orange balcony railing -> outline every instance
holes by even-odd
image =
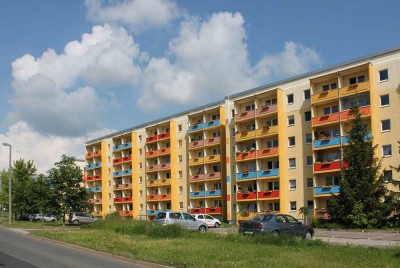
[[[133,216],[133,211],[131,210],[121,210],[117,212],[119,213],[118,214],[123,217],[129,216]]]
[[[200,141],[196,141],[189,143],[189,147],[190,149],[195,148],[201,147],[204,146],[204,140],[198,140]]]
[[[113,164],[117,164],[127,162],[132,160],[132,157],[131,156],[128,156],[119,158],[113,160]]]
[[[244,119],[254,118],[255,114],[255,110],[250,110],[252,111],[247,111],[240,113],[236,114],[235,117],[235,121],[246,120]]]
[[[114,198],[114,203],[125,203],[132,202],[132,197],[116,197],[118,198]]]
[[[271,147],[273,148],[268,148],[257,150],[257,157],[260,158],[273,156],[277,156],[279,152],[279,148],[277,147]]]
[[[262,107],[258,109],[257,109],[255,113],[256,117],[260,117],[266,115],[277,112],[277,105],[275,104],[271,105],[270,105]]]
[[[220,137],[214,137],[212,138],[207,139],[204,141],[204,145],[208,146],[211,145],[215,145],[220,143]]]

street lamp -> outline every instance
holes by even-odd
[[[12,189],[11,170],[12,172],[11,161],[11,154],[12,148],[11,144],[3,142],[2,145],[4,146],[8,146],[9,148],[9,223],[11,226],[12,222]]]

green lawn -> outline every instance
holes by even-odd
[[[123,256],[134,259],[141,260],[178,267],[306,267],[400,267],[400,248],[381,249],[350,246],[340,246],[328,244],[318,240],[312,241],[289,237],[253,236],[241,236],[237,234],[221,235],[213,233],[194,233],[177,231],[176,228],[167,230],[163,233],[151,229],[152,227],[134,226],[134,223],[116,223],[109,225],[105,222],[81,229],[72,229],[68,232],[61,232],[39,231],[34,233],[37,235]],[[173,238],[159,238],[166,235]]]

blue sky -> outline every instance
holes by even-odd
[[[220,99],[226,95],[379,51],[399,46],[400,5],[398,1],[227,1],[214,0],[192,1],[157,0],[65,1],[38,0],[32,1],[6,0],[0,2],[0,82],[0,140],[12,143],[14,157],[34,160],[40,172],[46,172],[64,153],[82,158],[84,151],[84,141]],[[7,148],[0,147],[0,169],[7,166]]]

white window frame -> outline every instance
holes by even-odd
[[[308,189],[312,189],[314,187],[314,183],[313,178],[306,178],[306,186]],[[311,186],[312,184],[311,188],[308,183],[310,180],[311,182]]]
[[[297,184],[296,179],[291,179],[293,180],[289,180],[289,190],[296,190],[297,186]]]
[[[385,95],[380,95],[380,107],[386,107],[390,106],[390,95],[388,94],[383,94]],[[386,96],[388,97],[388,104],[382,104],[382,97],[383,97]]]
[[[289,105],[293,105],[294,103],[294,94],[292,93],[293,94],[288,94],[287,97],[287,104]],[[289,96],[293,97],[292,98],[292,102],[289,102]]]
[[[296,158],[289,158],[288,162],[289,161],[288,165],[289,163],[289,169],[295,169],[297,165],[296,164]],[[291,160],[294,160],[294,166],[291,166]]]
[[[386,144],[388,145],[382,145],[382,157],[392,157],[392,145],[390,144]],[[385,154],[385,148],[389,148],[390,150],[390,154]]]
[[[290,201],[289,204],[289,211],[297,211],[297,202],[295,201]],[[295,209],[292,209],[292,205],[294,202]]]
[[[289,148],[294,147],[295,147],[296,143],[296,141],[295,136],[292,136],[288,137],[288,147],[291,147]],[[293,141],[293,144],[291,144],[291,141]]]
[[[294,115],[289,115],[287,118],[287,125],[290,126],[294,126],[295,124],[295,119]],[[291,118],[293,118],[293,123],[290,123]]]
[[[387,132],[391,131],[391,120],[389,119],[384,119],[386,120],[381,120],[381,132]],[[384,131],[383,127],[383,123],[384,121],[388,121],[389,123],[389,129],[385,129]]]
[[[389,79],[389,73],[387,68],[385,69],[379,70],[379,82],[387,82]],[[381,74],[386,71],[387,78],[383,80],[381,78]]]

